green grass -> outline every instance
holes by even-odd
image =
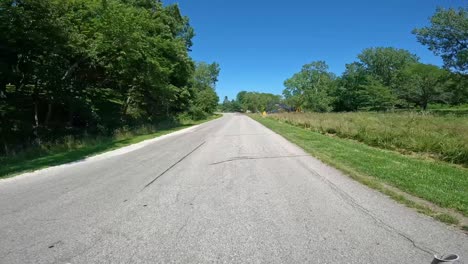
[[[428,110],[431,112],[435,114],[442,115],[447,115],[464,116],[468,116],[468,109],[437,109],[435,110]]]
[[[263,118],[257,115],[250,115],[256,120],[301,147],[312,155],[350,175],[350,176],[371,187],[378,189],[396,200],[445,222],[454,223],[458,221],[451,216],[435,212],[431,208],[421,205],[390,189],[384,185],[392,186],[407,193],[421,198],[441,207],[453,209],[468,217],[468,169],[439,161],[429,160],[411,156],[406,156],[396,152],[376,148],[352,140],[329,136],[296,126],[271,118]]]
[[[429,105],[428,110],[429,111],[435,114],[442,115],[454,115],[463,116],[463,115],[467,116],[468,114],[468,104],[459,105],[455,106],[449,106],[441,104],[432,104],[434,105]]]
[[[40,151],[36,150],[26,155],[19,155],[12,157],[5,157],[0,160],[0,179],[14,176],[18,174],[39,169],[80,160],[98,154],[133,144],[177,131],[221,116],[222,115],[215,115],[205,120],[197,121],[185,121],[180,124],[175,124],[171,126],[159,129],[156,132],[154,128],[142,128],[131,131],[119,131],[112,137],[105,138],[101,137],[90,138],[83,140],[78,140],[70,139],[59,145],[54,146],[45,151]]]
[[[459,223],[458,219],[454,217],[451,215],[445,213],[441,213],[434,216],[434,218],[438,220],[446,223],[451,224],[457,225]]]
[[[444,161],[462,165],[468,168],[468,116],[447,115],[443,116],[420,112],[386,113],[364,112],[354,112],[352,113],[288,113],[271,115],[272,118],[324,134],[332,134],[338,137],[353,139],[375,147],[399,151],[404,154],[416,154]]]
[[[468,104],[464,104],[452,106],[447,105],[443,104],[431,104],[428,106],[428,110],[432,111],[435,110],[435,111],[439,110],[443,110],[460,111],[467,111],[468,109]]]

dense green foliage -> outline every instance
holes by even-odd
[[[286,102],[297,109],[302,108],[308,109],[313,111],[322,112],[330,111],[333,100],[331,94],[334,89],[335,81],[335,77],[333,73],[328,72],[328,65],[323,61],[317,61],[303,66],[301,71],[284,82],[285,87],[286,87],[283,93]]]
[[[266,111],[271,112],[278,108],[281,101],[281,96],[268,93],[250,92],[242,91],[237,94],[236,100],[229,101],[226,96],[224,100],[220,107],[222,111],[229,112],[238,112],[242,111],[247,112],[247,111],[254,112],[261,112]]]
[[[468,102],[468,76],[458,73],[452,73],[433,65],[419,63],[417,56],[405,50],[386,47],[366,48],[358,57],[358,61],[346,65],[346,70],[338,79],[331,73],[327,71],[328,67],[325,62],[319,61],[304,65],[303,69],[284,82],[285,88],[283,92],[285,103],[297,110],[318,112],[341,111],[373,110],[410,109],[417,107],[425,110],[430,103],[459,104]]]
[[[450,99],[443,95],[451,93],[449,91],[450,88],[447,84],[448,73],[433,65],[419,64],[411,64],[402,71],[402,77],[400,97],[408,103],[412,103],[426,110],[430,102],[443,102]]]
[[[182,16],[177,5],[165,6],[158,0],[75,0],[71,1],[55,0],[5,0],[0,2],[0,87],[0,154],[14,153],[33,144],[39,145],[67,135],[97,134],[101,135],[112,134],[116,128],[154,123],[185,112],[195,118],[201,118],[215,111],[218,99],[214,90],[220,66],[216,64],[195,64],[189,56],[194,30],[190,27],[187,17]]]
[[[219,110],[223,112],[242,112],[243,110],[239,102],[238,101],[233,99],[231,100],[226,96],[225,96],[223,101],[219,106]]]
[[[439,8],[430,20],[432,26],[413,30],[413,33],[416,35],[419,42],[426,46],[437,55],[441,55],[446,68],[451,68],[457,71],[468,73],[468,8],[450,9],[447,10]]]
[[[440,160],[460,164],[468,167],[468,117],[464,116],[444,115],[446,116],[423,113],[409,113],[405,112],[397,113],[355,112],[357,113],[287,113],[271,115],[272,118],[324,134],[332,134],[337,137],[354,139],[372,146],[399,151],[403,153],[419,153]]]
[[[192,119],[199,120],[207,117],[208,114],[212,114],[216,109],[218,105],[219,98],[215,91],[216,84],[220,69],[219,65],[216,63],[209,64],[203,63],[197,63],[196,66],[195,71],[191,80],[191,86],[193,89],[192,103],[189,109],[188,113]]]

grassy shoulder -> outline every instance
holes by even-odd
[[[430,207],[410,199],[396,190],[400,190],[413,196],[421,198],[443,208],[448,208],[461,215],[468,216],[468,169],[458,166],[438,161],[427,160],[369,146],[352,140],[329,136],[271,118],[263,118],[258,115],[251,115],[251,117],[299,146],[314,156],[348,174],[355,179],[371,187],[381,191],[398,201],[416,209],[439,220],[453,224],[459,224],[458,219],[449,213],[437,211]]]
[[[12,177],[21,173],[27,172],[80,160],[85,158],[116,149],[141,142],[142,141],[154,138],[180,130],[195,125],[223,116],[216,114],[204,120],[196,121],[186,121],[179,124],[170,126],[152,131],[154,129],[142,129],[134,131],[128,131],[112,137],[107,137],[93,138],[82,141],[79,144],[73,143],[73,146],[57,146],[47,151],[39,153],[34,158],[35,154],[21,155],[10,157],[0,159],[0,179],[5,178]]]

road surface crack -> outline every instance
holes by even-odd
[[[176,235],[176,240],[178,240],[181,232],[183,231],[181,230],[184,230],[187,226],[191,217],[190,216],[186,217],[186,218],[183,224],[178,230],[177,234]]]
[[[437,252],[430,248],[421,246],[417,244],[417,242],[408,235],[398,230],[392,226],[388,224],[376,216],[370,211],[361,205],[352,197],[348,194],[342,190],[335,184],[321,175],[313,169],[307,166],[302,166],[304,167],[318,177],[330,187],[334,191],[346,202],[355,208],[371,218],[376,224],[382,227],[390,233],[394,233],[410,242],[413,246],[415,248],[428,254],[433,255]]]
[[[198,149],[203,145],[205,144],[205,141],[204,141],[192,150],[185,155],[180,159],[165,170],[156,177],[151,181],[143,187],[142,191],[146,188],[152,184],[159,178],[169,171],[186,158]]]
[[[273,159],[288,158],[303,157],[307,157],[310,155],[286,155],[284,156],[265,156],[261,157],[245,156],[236,157],[229,159],[217,162],[212,163],[209,165],[216,165],[224,163],[242,160],[249,160],[268,159]]]

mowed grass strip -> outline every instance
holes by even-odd
[[[39,154],[31,159],[31,155],[23,156],[7,157],[0,159],[0,179],[5,178],[12,177],[21,173],[27,172],[49,167],[68,163],[81,160],[85,158],[116,149],[141,142],[142,141],[154,138],[180,130],[195,125],[220,117],[222,115],[215,115],[205,120],[185,122],[182,124],[171,127],[160,129],[154,132],[139,135],[131,132],[126,133],[117,137],[99,138],[89,139],[81,142],[70,148],[66,149],[56,146],[48,152]]]
[[[410,194],[427,200],[441,207],[453,209],[468,217],[468,169],[439,161],[424,160],[416,157],[406,156],[399,153],[373,147],[351,140],[328,136],[270,118],[263,118],[257,115],[250,115],[254,119],[301,147],[312,155],[333,166],[353,176],[362,175],[376,179]],[[372,187],[372,183],[364,182]]]

